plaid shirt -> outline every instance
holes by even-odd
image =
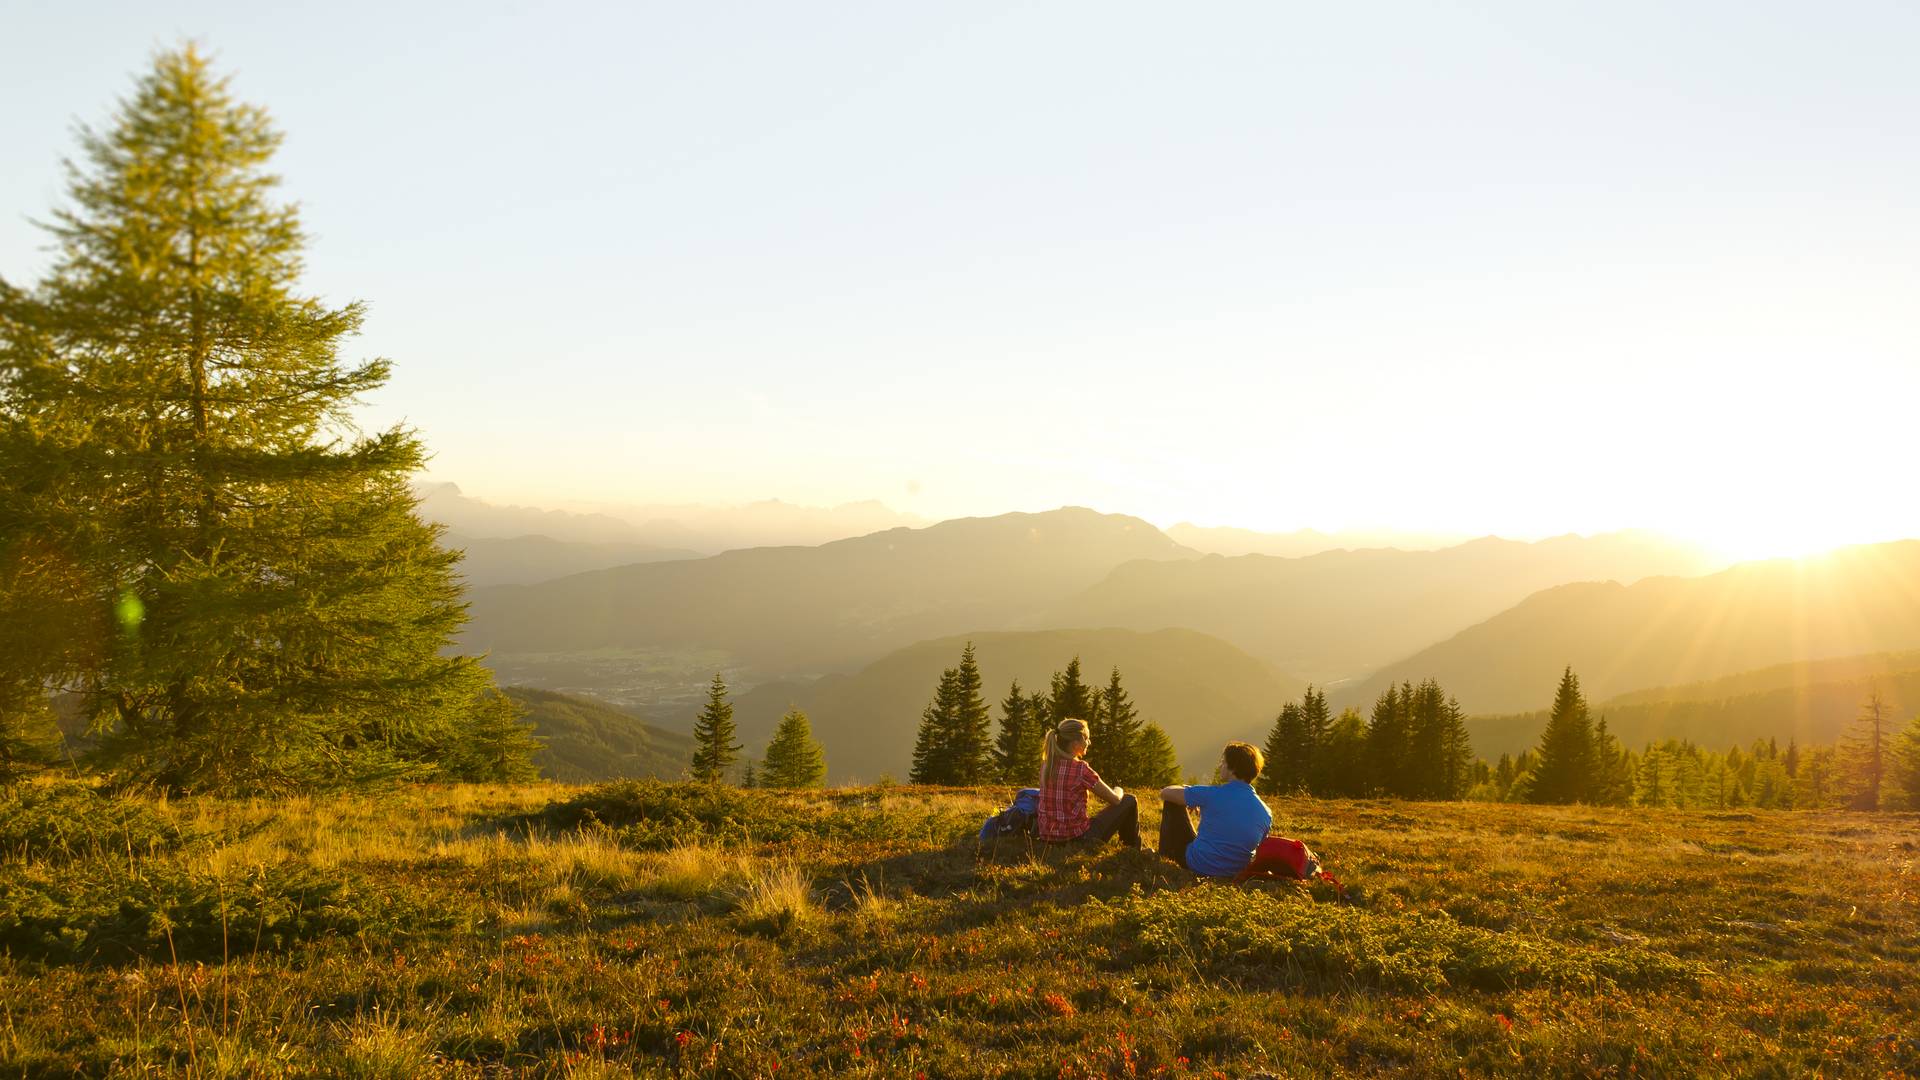
[[[1095,771],[1082,760],[1069,758],[1058,765],[1050,782],[1043,778],[1037,818],[1037,834],[1042,840],[1055,841],[1077,839],[1086,833],[1090,826],[1087,810],[1087,794],[1100,779]]]

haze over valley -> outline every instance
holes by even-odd
[[[763,741],[790,707],[807,711],[839,779],[903,774],[917,716],[964,643],[974,642],[992,702],[1015,677],[1031,691],[1076,655],[1094,677],[1118,665],[1146,716],[1165,727],[1189,768],[1220,738],[1258,739],[1279,707],[1311,682],[1327,688],[1334,705],[1366,709],[1387,686],[1436,678],[1470,715],[1480,753],[1520,752],[1540,733],[1554,678],[1568,664],[1579,670],[1620,736],[1635,743],[1664,740],[1833,739],[1871,682],[1903,704],[1920,672],[1920,651],[1920,542],[1864,546],[1811,557],[1733,564],[1701,545],[1643,529],[1522,541],[1489,536],[1466,539],[1395,529],[1275,532],[1179,524],[1163,530],[1137,517],[1076,508],[860,530],[906,518],[873,501],[817,510],[774,501],[737,508],[680,508],[683,517],[499,506],[446,486],[423,486],[423,511],[450,527],[444,543],[466,549],[472,613],[461,647],[483,650],[503,681],[596,700],[668,732],[685,732],[714,672],[728,679],[748,744]],[[675,537],[704,547],[666,547]]]

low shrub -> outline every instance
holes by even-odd
[[[1696,987],[1703,973],[1699,967],[1646,947],[1589,948],[1462,924],[1443,913],[1387,912],[1310,902],[1305,896],[1267,893],[1207,884],[1198,888],[1133,894],[1107,904],[1091,903],[1110,917],[1122,950],[1149,957],[1185,959],[1201,970],[1234,974],[1284,985],[1309,985],[1332,990],[1363,986],[1432,992],[1445,987],[1499,990],[1533,987]]]
[[[0,860],[64,862],[99,854],[145,856],[175,851],[200,837],[154,808],[150,803],[129,797],[104,795],[82,783],[67,782],[43,785],[22,785],[0,794]]]
[[[728,845],[773,844],[805,839],[838,841],[913,838],[952,842],[979,828],[971,813],[912,803],[875,792],[855,798],[828,799],[722,785],[639,780],[601,784],[547,808],[540,819],[551,828],[607,827],[622,844],[640,850],[663,850],[694,843]]]
[[[455,915],[442,904],[429,909],[390,886],[378,888],[357,875],[299,865],[257,866],[219,876],[165,861],[130,867],[124,862],[97,861],[87,865],[0,866],[0,947],[17,957],[52,963],[117,962],[135,958],[213,960],[258,950],[275,951],[325,936],[395,938],[452,924]]]

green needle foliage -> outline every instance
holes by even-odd
[[[735,743],[735,728],[732,705],[728,698],[728,689],[721,674],[716,673],[710,686],[708,701],[696,719],[694,727],[696,747],[691,764],[691,775],[696,780],[714,783],[724,780],[737,758],[741,745]]]
[[[1042,694],[1026,695],[1015,678],[1011,683],[1008,696],[1001,702],[1002,717],[993,752],[995,771],[1000,782],[1022,785],[1034,784],[1039,772],[1042,743],[1047,726],[1046,699]]]
[[[823,749],[814,737],[806,714],[798,709],[790,709],[781,719],[766,749],[759,782],[761,786],[769,788],[810,788],[823,786],[827,773],[827,764]]]
[[[455,561],[415,513],[407,478],[426,458],[419,438],[401,427],[364,435],[350,421],[354,404],[388,379],[388,362],[344,363],[339,352],[363,321],[359,303],[334,308],[297,290],[306,238],[294,207],[272,200],[278,179],[265,168],[281,139],[263,110],[237,101],[194,49],[160,55],[104,131],[81,130],[82,159],[68,165],[68,202],[47,227],[56,243],[53,267],[33,290],[0,287],[0,615],[34,612],[41,642],[0,658],[0,699],[41,698],[50,686],[79,692],[112,769],[173,790],[247,792],[328,786],[400,776],[507,778],[522,775],[531,742],[474,658],[443,654],[465,617]]]
[[[917,784],[972,785],[990,782],[1002,766],[990,741],[991,715],[982,694],[983,683],[971,641],[964,647],[960,665],[944,671],[932,702],[923,710],[910,770],[910,781]]]
[[[1176,751],[1169,735],[1156,723],[1149,721],[1141,729],[1135,745],[1135,774],[1132,783],[1148,789],[1167,786],[1179,782],[1180,772]]]
[[[1595,734],[1586,700],[1576,676],[1568,666],[1559,685],[1547,726],[1542,734],[1537,753],[1538,763],[1535,767],[1528,792],[1530,801],[1548,803],[1567,803],[1591,801],[1595,753]]]
[[[1095,693],[1095,713],[1091,730],[1093,741],[1088,754],[1089,764],[1109,783],[1132,785],[1145,783],[1140,765],[1138,746],[1143,720],[1123,685],[1120,670],[1114,667],[1107,688]]]

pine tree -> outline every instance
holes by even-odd
[[[1412,690],[1410,683],[1405,689],[1391,685],[1377,698],[1367,727],[1368,775],[1367,790],[1401,797],[1409,786],[1406,775],[1411,757],[1411,733],[1408,712]]]
[[[1878,689],[1872,689],[1863,704],[1855,725],[1841,745],[1841,765],[1846,779],[1848,804],[1855,809],[1876,810],[1882,808],[1882,789],[1888,777],[1888,730],[1892,717]]]
[[[1586,700],[1580,690],[1578,679],[1569,666],[1563,674],[1547,724],[1538,746],[1538,759],[1529,793],[1530,801],[1542,803],[1570,803],[1590,800],[1594,768],[1593,757],[1594,734]]]
[[[1450,735],[1444,695],[1436,681],[1429,678],[1413,689],[1406,701],[1408,756],[1405,786],[1397,793],[1406,798],[1429,799],[1445,798],[1451,764],[1447,759],[1447,742]]]
[[[1025,785],[1034,783],[1039,771],[1041,749],[1045,726],[1044,716],[1037,713],[1045,708],[1045,699],[1037,695],[1024,695],[1017,678],[1011,684],[1008,695],[1001,703],[1002,716],[994,750],[994,765],[999,781],[1006,783]]]
[[[1899,768],[1899,786],[1905,808],[1911,810],[1920,810],[1920,715],[1916,715],[1904,728],[1898,740],[1895,761]]]
[[[1098,693],[1095,704],[1098,719],[1092,730],[1093,740],[1088,756],[1089,763],[1109,784],[1128,785],[1144,784],[1138,744],[1144,722],[1123,685],[1120,670],[1114,667],[1107,687]]]
[[[964,648],[956,674],[953,726],[946,743],[951,778],[946,782],[958,785],[976,785],[990,782],[994,777],[993,747],[991,737],[992,722],[989,708],[983,696],[983,680],[977,663],[973,644],[969,641]]]
[[[742,747],[734,742],[735,730],[732,705],[728,699],[728,691],[722,675],[716,672],[709,688],[708,701],[696,718],[694,729],[696,748],[691,761],[691,775],[697,782],[720,783],[727,777]]]
[[[1466,715],[1456,698],[1449,697],[1441,710],[1440,723],[1442,734],[1440,742],[1442,759],[1437,772],[1441,785],[1436,793],[1439,798],[1453,800],[1464,799],[1475,781],[1475,767],[1477,760],[1472,750],[1470,736],[1466,724]]]
[[[782,716],[764,754],[761,781],[762,786],[770,788],[813,788],[823,785],[827,772],[827,765],[823,749],[812,734],[808,718],[800,709],[792,708]]]
[[[909,781],[916,784],[947,785],[955,783],[954,757],[951,742],[957,724],[960,674],[957,668],[944,669],[933,699],[923,711],[910,768]]]
[[[427,457],[418,436],[402,427],[362,436],[350,423],[354,404],[389,378],[387,361],[345,364],[339,353],[363,321],[360,304],[335,308],[297,292],[306,238],[294,208],[271,200],[277,180],[265,167],[281,140],[263,110],[240,103],[194,49],[160,55],[104,131],[81,130],[82,163],[70,169],[69,207],[53,213],[54,263],[34,290],[0,287],[0,578],[1,587],[46,550],[60,550],[69,571],[25,603],[49,602],[78,616],[49,623],[53,645],[0,662],[0,683],[44,687],[54,682],[79,694],[108,765],[123,775],[179,791],[262,792],[464,772],[492,759],[501,777],[524,774],[526,743],[502,727],[490,674],[470,657],[443,654],[466,617],[453,554],[438,545],[440,530],[419,520],[407,479]],[[75,621],[107,625],[92,651],[70,649]],[[461,751],[470,739],[492,748]]]
[[[749,759],[744,766],[741,786],[746,789],[754,789],[760,786],[759,778],[757,774],[755,761]]]
[[[1361,797],[1370,793],[1371,783],[1366,725],[1357,710],[1347,707],[1330,725],[1322,749],[1317,773],[1326,778],[1325,794],[1329,797]]]
[[[1332,720],[1325,692],[1310,684],[1305,691],[1300,707],[1302,731],[1295,753],[1299,755],[1298,773],[1304,778],[1304,788],[1317,795],[1323,794],[1321,777],[1323,772],[1321,752],[1327,741]]]
[[[1292,794],[1305,789],[1308,778],[1305,768],[1306,725],[1302,708],[1298,703],[1288,702],[1282,708],[1270,729],[1263,751],[1265,767],[1256,784],[1260,793],[1268,795]]]
[[[1593,779],[1591,790],[1591,801],[1598,805],[1625,806],[1631,801],[1633,787],[1630,772],[1630,758],[1609,731],[1603,716],[1596,724],[1592,744]]]
[[[1096,711],[1093,691],[1082,681],[1080,659],[1075,655],[1063,672],[1056,672],[1052,678],[1048,709],[1048,715],[1051,725],[1070,718],[1090,719]]]
[[[1176,751],[1170,738],[1158,724],[1149,721],[1142,726],[1135,744],[1135,776],[1130,782],[1147,789],[1163,787],[1179,782],[1180,772]]]

